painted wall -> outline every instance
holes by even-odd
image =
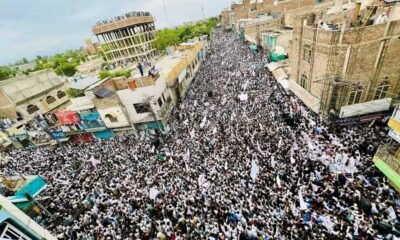
[[[115,107],[111,107],[103,109],[97,109],[103,121],[108,128],[115,128],[126,127],[130,125],[128,120],[124,114],[124,113],[121,107],[117,106]],[[118,122],[111,122],[110,119],[105,117],[108,113],[109,114],[118,119]]]

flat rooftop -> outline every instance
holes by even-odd
[[[107,20],[100,21],[95,24],[92,28],[92,32],[97,35],[98,34],[100,34],[113,31],[115,30],[124,28],[130,26],[134,26],[134,25],[150,23],[154,22],[154,19],[149,12],[131,12],[126,14],[114,17]]]

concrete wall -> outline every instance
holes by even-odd
[[[23,116],[24,120],[28,120],[32,119],[35,115],[35,114],[39,113],[43,114],[48,112],[53,109],[69,101],[69,99],[67,95],[61,98],[57,98],[57,93],[60,91],[66,91],[66,87],[64,85],[60,87],[52,90],[26,102],[17,106],[16,107],[16,111],[20,112]],[[29,114],[27,111],[27,107],[30,105],[36,105],[39,109],[39,111],[35,113]],[[46,98],[51,96],[55,98],[56,101],[50,104],[46,103]]]
[[[117,93],[122,103],[125,107],[132,122],[137,123],[150,121],[153,119],[150,113],[137,113],[134,108],[133,104],[139,103],[143,103],[146,98],[151,97],[153,101],[157,101],[166,88],[166,79],[161,77],[156,81],[155,85],[144,87],[137,88],[134,90],[128,89],[117,91]],[[157,103],[156,105],[153,106],[154,111],[158,111],[161,110]]]
[[[102,109],[97,109],[101,117],[107,128],[115,128],[126,127],[130,125],[129,122],[124,113],[122,107],[116,106],[112,107],[110,107]],[[112,122],[105,116],[108,114],[118,119],[118,122]]]

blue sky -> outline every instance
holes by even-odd
[[[128,12],[133,11],[150,11],[156,18],[156,27],[159,28],[167,27],[167,23],[163,7],[163,0],[33,0],[0,0],[0,65],[15,61],[24,57],[31,59],[38,55],[48,55],[79,47],[83,45],[83,40],[88,37],[94,38],[91,33],[91,26],[97,21]],[[198,20],[202,18],[201,6],[203,5],[206,17],[218,15],[222,9],[229,6],[232,0],[165,0],[170,25],[174,26],[186,21]]]

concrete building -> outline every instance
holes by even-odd
[[[244,19],[248,18],[253,19],[257,18],[263,15],[271,15],[275,13],[279,13],[283,16],[288,12],[292,10],[308,8],[306,7],[316,5],[326,2],[330,2],[331,0],[324,1],[306,0],[288,0],[284,1],[274,0],[244,0],[240,3],[232,3],[230,8],[224,9],[221,13],[221,23],[227,28],[234,28],[240,19]]]
[[[36,203],[35,198],[45,189],[47,185],[45,181],[41,176],[12,176],[11,177],[3,176],[0,179],[0,186],[2,187],[4,196],[0,194],[0,239],[21,239],[26,240],[57,239],[28,216],[37,216],[42,212],[41,205]]]
[[[62,80],[57,76],[53,70],[49,69],[32,73],[28,76],[21,76],[0,82],[0,117],[1,121],[0,126],[4,133],[0,135],[0,142],[4,142],[8,147],[10,138],[14,144],[24,141],[28,144],[41,144],[46,141],[45,134],[37,131],[31,131],[25,127],[35,119],[37,124],[43,126],[39,129],[45,128],[40,119],[42,116],[66,105],[69,101],[66,92],[66,86]],[[38,142],[40,137],[40,143]]]
[[[398,62],[398,54],[400,50],[400,21],[394,19],[390,21],[368,25],[366,23],[359,27],[353,27],[355,18],[353,7],[345,11],[340,7],[338,11],[327,14],[311,14],[295,17],[290,57],[291,71],[291,90],[313,110],[321,115],[324,120],[358,116],[378,111],[388,110],[392,101],[396,102],[400,101],[400,66]],[[376,14],[380,16],[380,12],[388,11],[390,7],[382,7]],[[365,11],[363,16],[369,19],[369,14]]]
[[[54,109],[67,102],[69,102],[65,92],[66,88],[64,83],[55,73],[52,69],[42,70],[43,71],[34,72],[27,76],[22,76],[3,81],[0,82],[0,116],[5,117],[13,121],[15,120],[20,121],[29,121],[37,114],[44,114]]]
[[[84,48],[87,54],[92,55],[94,55],[96,53],[96,49],[91,39],[92,38],[86,38],[84,41]]]
[[[58,239],[46,230],[42,228],[39,224],[34,221],[22,211],[18,208],[9,200],[5,196],[0,195],[0,204],[2,207],[0,210],[0,239],[13,239],[36,240],[40,240],[44,239],[51,240],[55,240]]]
[[[138,62],[144,59],[148,60],[157,55],[157,51],[153,47],[153,42],[155,38],[155,31],[154,18],[147,12],[132,12],[124,15],[115,17],[111,20],[106,20],[99,22],[94,26],[92,27],[92,31],[96,36],[98,40],[101,44],[105,54],[107,61],[119,65],[126,65],[127,63]]]
[[[198,70],[201,62],[205,57],[207,49],[207,41],[195,41],[181,44],[172,55],[163,56],[155,64],[158,72],[153,76],[148,75],[142,76],[137,71],[128,79],[123,77],[111,79],[106,79],[95,84],[85,90],[85,95],[92,99],[95,106],[106,126],[114,131],[134,129],[139,130],[162,128],[163,129],[168,121],[171,112],[173,108],[185,95],[195,74]]]

